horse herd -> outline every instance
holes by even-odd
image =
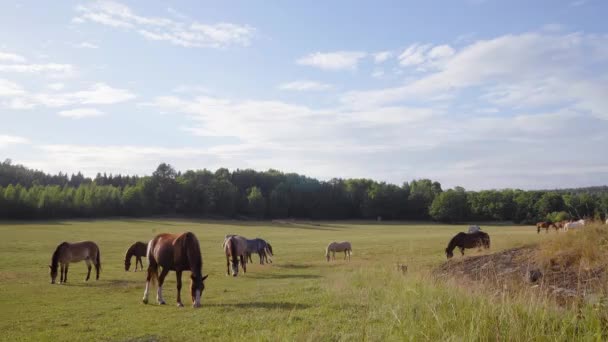
[[[545,229],[547,234],[550,228],[554,228],[557,233],[560,229],[566,232],[570,229],[575,229],[584,227],[584,226],[594,222],[593,220],[587,219],[581,219],[577,220],[564,220],[556,222],[541,221],[536,224],[537,229],[537,233],[540,233],[541,229]],[[608,219],[606,219],[605,224],[608,225]]]
[[[176,234],[163,233],[156,236],[146,244],[138,241],[128,248],[124,262],[125,271],[129,271],[132,257],[136,257],[135,266],[135,272],[138,266],[143,270],[142,257],[146,257],[148,261],[146,284],[143,299],[143,303],[147,304],[150,285],[158,282],[157,293],[157,300],[159,304],[165,304],[162,294],[162,286],[169,271],[175,271],[177,283],[177,306],[182,307],[181,295],[182,281],[182,272],[187,271],[191,272],[190,291],[194,307],[199,307],[202,294],[205,287],[204,282],[208,275],[203,275],[203,262],[199,242],[195,235],[190,232]],[[51,283],[55,284],[58,270],[60,269],[60,283],[66,283],[69,264],[74,262],[85,261],[88,271],[85,281],[89,280],[93,264],[96,268],[96,280],[101,270],[100,249],[92,240],[73,243],[63,242],[58,245],[52,256],[50,268]],[[239,271],[239,263],[245,274],[248,261],[252,263],[251,254],[259,254],[260,264],[272,263],[273,252],[272,245],[263,239],[259,238],[250,240],[240,235],[229,234],[225,236],[222,245],[226,258],[226,274],[236,277]],[[452,258],[454,249],[458,248],[463,256],[465,249],[478,248],[490,249],[490,237],[477,226],[470,226],[468,232],[459,232],[450,240],[445,250],[445,254],[448,259]],[[350,260],[352,253],[352,246],[349,241],[329,243],[325,251],[326,261],[335,260],[335,252],[343,252],[345,260]],[[559,223],[538,222],[537,227],[538,233],[542,227],[548,231],[549,227],[553,227],[557,230],[561,228],[566,230],[585,226],[585,220],[558,222]]]
[[[199,241],[194,234],[190,232],[177,234],[162,233],[156,236],[146,244],[142,242],[136,242],[127,249],[124,262],[125,271],[129,271],[132,258],[135,257],[135,272],[138,266],[143,270],[142,257],[148,258],[148,264],[145,291],[142,301],[147,305],[149,295],[150,285],[158,282],[157,293],[157,303],[165,304],[162,294],[162,286],[169,271],[174,271],[176,275],[177,287],[177,307],[184,307],[181,300],[182,272],[187,271],[191,272],[190,291],[193,307],[200,307],[201,297],[205,287],[204,282],[208,275],[203,275],[203,263]],[[89,281],[92,265],[95,265],[97,281],[101,270],[100,250],[97,244],[91,241],[82,241],[73,243],[63,242],[58,245],[52,255],[50,267],[51,284],[55,284],[58,271],[60,271],[60,284],[67,282],[68,268],[70,263],[85,261],[88,271],[85,281]],[[247,262],[252,262],[251,254],[259,254],[260,264],[272,263],[273,250],[271,244],[260,238],[250,240],[240,235],[230,234],[225,236],[222,246],[226,257],[227,267],[227,275],[238,276],[239,264],[245,274]],[[335,261],[335,252],[344,252],[346,258],[350,261],[352,250],[351,242],[332,242],[327,246],[325,256],[329,263],[331,252]]]

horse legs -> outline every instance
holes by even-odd
[[[344,251],[344,259],[345,261],[347,257],[347,253],[348,253],[346,249]]]
[[[162,297],[162,288],[164,281],[165,278],[169,271],[169,269],[164,267],[163,268],[159,276],[158,282],[157,295],[157,302],[162,305],[166,304],[163,298]]]
[[[183,305],[181,301],[181,297],[182,279],[182,271],[176,271],[177,290],[177,306],[179,307],[183,307]]]
[[[260,260],[260,265],[264,265],[264,252],[263,250],[259,250],[258,253]]]
[[[92,268],[91,261],[88,259],[85,260],[87,267],[88,270],[87,275],[85,281],[88,281],[90,278],[91,270]]]
[[[151,280],[153,275],[156,276],[156,272],[154,271],[157,266],[156,264],[152,262],[153,261],[149,259],[149,263],[147,271],[146,285],[143,298],[142,300],[144,304],[148,304],[148,299],[150,283]]]
[[[240,257],[241,265],[243,269],[243,272],[246,273],[246,268],[247,260],[242,254]]]
[[[253,263],[252,258],[252,253],[248,253],[250,252],[246,253],[246,260],[247,260],[252,263]]]
[[[65,283],[67,283],[67,277],[69,264],[68,262],[65,266],[64,282]]]
[[[459,248],[461,252],[462,256],[464,256],[464,248],[463,247],[459,247]]]
[[[230,258],[227,254],[226,258],[227,264],[227,273],[226,273],[229,277],[230,273]]]
[[[60,264],[60,280],[59,284],[62,284],[64,281],[64,264],[62,264],[64,263]]]
[[[138,256],[137,257],[136,261],[136,265],[137,267],[137,262],[139,262],[140,266],[140,271],[143,270],[143,266],[142,257]]]

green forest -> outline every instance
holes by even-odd
[[[292,218],[313,219],[433,220],[442,222],[511,221],[517,223],[532,223],[543,220],[554,221],[569,218],[584,218],[605,219],[608,212],[608,187],[535,191],[528,191],[513,189],[468,191],[461,187],[444,190],[439,182],[426,179],[418,179],[398,185],[366,179],[334,179],[323,181],[293,173],[284,173],[276,170],[258,171],[249,169],[230,171],[222,167],[214,172],[204,169],[179,172],[164,162],[150,175],[144,177],[99,174],[94,178],[85,177],[81,173],[69,175],[61,173],[53,175],[12,163],[9,159],[0,164],[0,219],[89,218],[119,216],[149,216],[164,215],[193,217],[259,219]]]

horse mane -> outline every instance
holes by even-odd
[[[184,236],[181,247],[183,252],[187,257],[189,266],[193,276],[202,276],[202,259],[199,242],[193,233],[187,231]]]
[[[446,251],[451,251],[456,247],[457,241],[461,236],[465,235],[465,233],[461,232],[459,232],[450,240],[447,247],[446,246]]]
[[[53,271],[56,271],[58,266],[59,257],[62,249],[70,244],[67,242],[61,242],[56,248],[52,256],[51,267]]]

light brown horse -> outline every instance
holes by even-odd
[[[139,241],[132,244],[129,248],[126,253],[124,262],[125,264],[125,271],[129,271],[132,257],[135,256],[136,258],[135,273],[137,270],[138,263],[140,266],[140,270],[144,270],[143,269],[142,257],[146,257],[147,245],[144,243]]]
[[[231,258],[232,260],[232,274],[235,278],[238,274],[238,270],[239,258],[244,273],[246,273],[246,268],[247,260],[246,256],[247,252],[247,240],[245,237],[237,235],[227,235],[224,241],[223,246],[226,257],[227,263],[227,275],[230,275]]]
[[[101,267],[99,247],[93,241],[83,241],[74,243],[63,242],[58,245],[52,256],[51,265],[49,264],[51,280],[51,284],[55,283],[59,264],[61,268],[60,283],[67,283],[67,277],[69,264],[75,262],[85,261],[88,269],[87,276],[85,281],[89,281],[92,266],[90,265],[93,263],[96,269],[96,280],[98,280]]]
[[[201,297],[205,287],[203,282],[208,276],[202,276],[202,272],[203,262],[201,254],[199,242],[194,234],[190,232],[178,234],[170,234],[166,233],[158,235],[148,243],[147,249],[148,267],[147,281],[143,298],[143,303],[147,305],[150,282],[154,282],[158,281],[157,300],[159,304],[165,304],[162,294],[162,288],[165,278],[169,271],[175,271],[177,282],[177,307],[184,307],[181,301],[182,271],[191,271],[191,283],[190,287],[193,307],[200,307]],[[163,268],[159,276],[158,272],[159,266]]]
[[[344,257],[345,261],[348,255],[348,257],[349,262],[352,252],[352,248],[351,243],[347,241],[342,241],[344,242],[332,242],[327,246],[325,256],[328,262],[330,261],[330,251],[332,254],[333,260],[335,260],[335,252],[344,252],[345,256]]]

